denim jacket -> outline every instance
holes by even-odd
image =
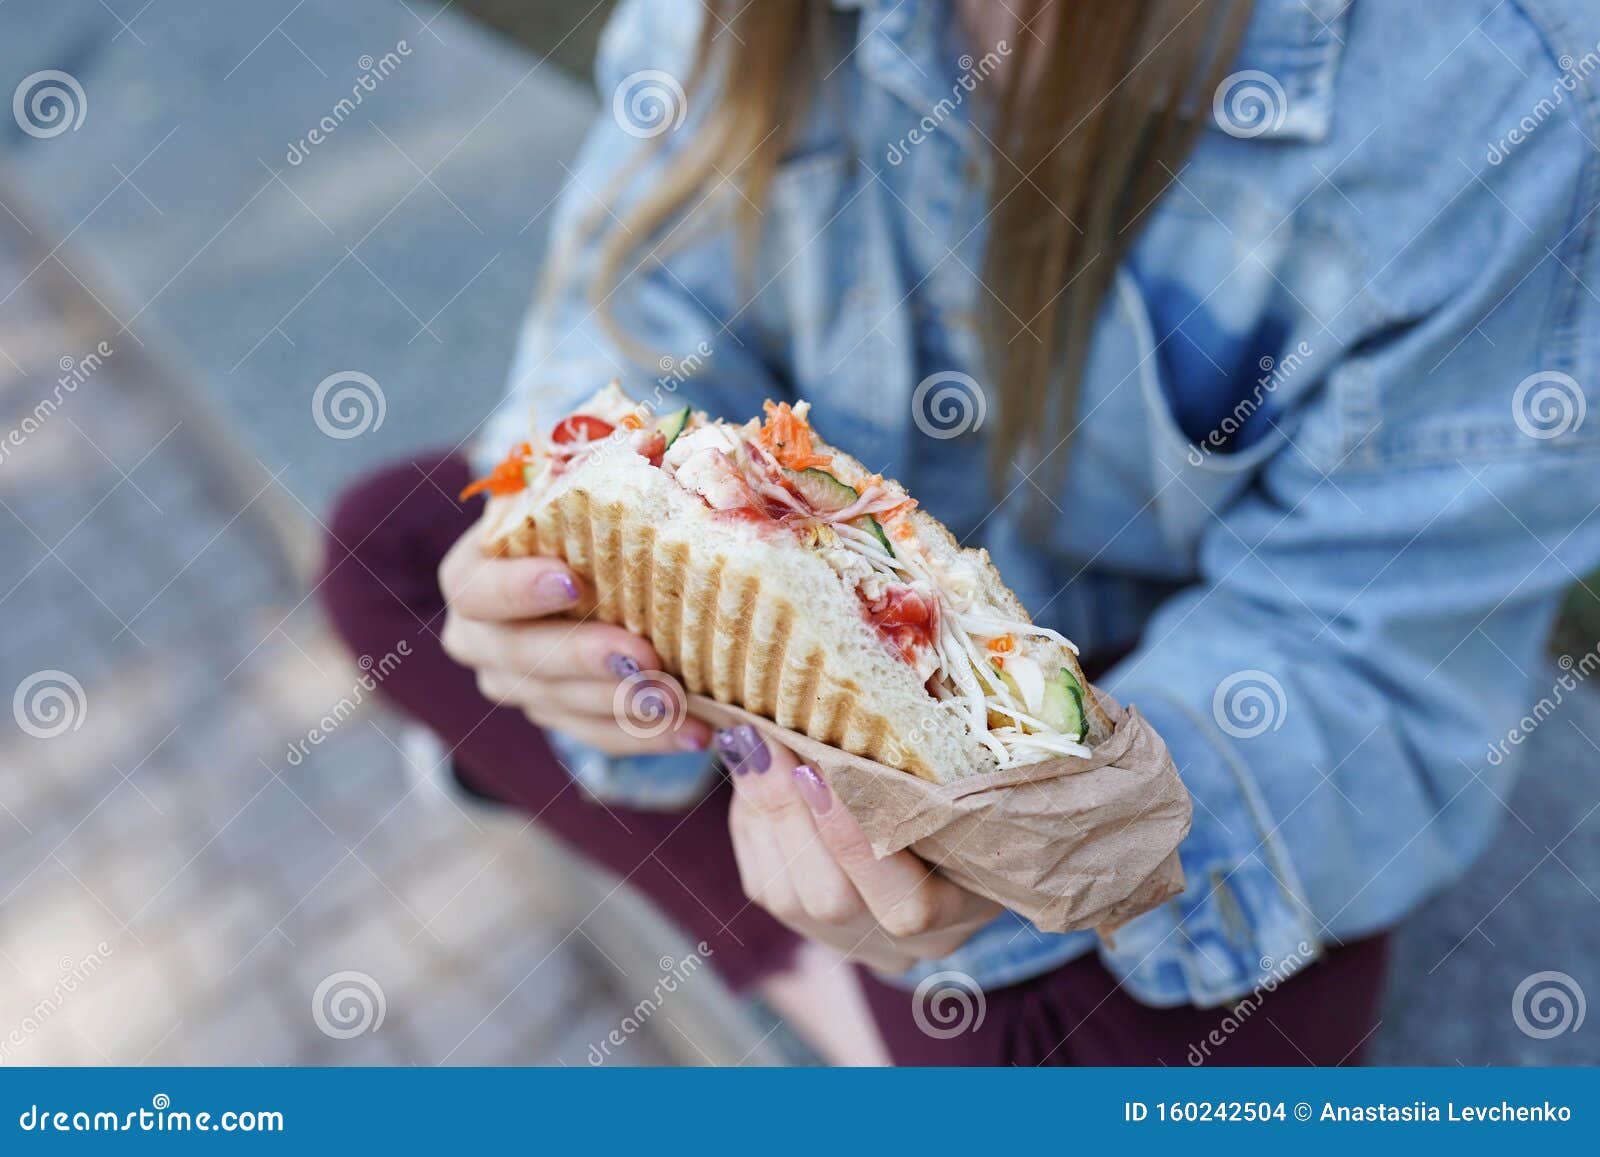
[[[727,223],[685,228],[608,303],[619,325],[662,360],[637,360],[609,337],[582,283],[595,258],[587,222],[621,173],[625,205],[694,134],[706,101],[681,95],[704,7],[690,0],[629,0],[609,23],[598,62],[601,111],[553,220],[559,255],[577,274],[528,319],[506,403],[481,443],[488,458],[525,433],[528,402],[551,418],[615,375],[642,397],[660,384],[716,414],[744,419],[766,398],[810,398],[824,435],[910,490],[966,544],[983,544],[1033,614],[1091,651],[1138,642],[1101,685],[1141,709],[1166,739],[1194,801],[1194,827],[1181,849],[1188,891],[1098,945],[1093,934],[1044,935],[1007,913],[953,955],[904,978],[954,968],[989,986],[1018,982],[1094,949],[1137,999],[1156,1005],[1225,1003],[1310,961],[1322,947],[1388,927],[1470,866],[1494,834],[1518,767],[1517,720],[1547,681],[1540,657],[1563,590],[1600,560],[1600,334],[1600,11],[1587,1],[1261,0],[1192,155],[1151,210],[1105,301],[1091,348],[1072,455],[1048,535],[1023,531],[1018,508],[1039,481],[1018,469],[998,506],[982,483],[989,396],[976,338],[988,168],[977,90],[1007,46],[965,44],[947,3],[834,0],[817,89],[764,205],[753,279],[743,281]],[[636,806],[689,807],[717,773],[698,755],[611,760],[557,737],[573,773],[595,796]],[[929,379],[968,391],[951,429],[930,412]]]

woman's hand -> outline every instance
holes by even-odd
[[[946,956],[968,940],[976,930],[1000,913],[1001,907],[950,882],[908,851],[877,859],[864,834],[813,769],[748,725],[719,732],[715,742],[736,786],[729,819],[733,845],[745,894],[789,927],[854,959],[886,972],[902,971],[918,961]]]
[[[458,540],[440,565],[437,578],[449,608],[440,641],[451,659],[476,671],[480,693],[497,704],[519,708],[534,724],[553,729],[613,756],[700,750],[707,746],[711,731],[702,721],[683,717],[680,727],[623,729],[618,684],[641,671],[658,672],[660,659],[648,641],[618,626],[560,618],[580,601],[579,581],[561,561],[543,558],[493,559],[481,553],[482,520]],[[637,701],[641,696],[662,696],[654,706],[680,714],[684,691],[668,675],[654,673],[631,707],[648,715],[653,705]],[[675,704],[663,702],[667,695],[676,696]]]

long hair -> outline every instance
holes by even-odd
[[[983,135],[995,153],[982,281],[983,375],[997,399],[992,458],[997,486],[1009,461],[1049,462],[1047,477],[1059,481],[1076,421],[1084,361],[1097,311],[1143,215],[1178,174],[1213,89],[1232,60],[1248,16],[1249,0],[1020,0],[1006,63],[981,92],[995,94]],[[603,319],[611,295],[639,265],[643,239],[658,239],[644,261],[657,259],[712,191],[732,183],[738,195],[728,198],[746,257],[753,252],[761,207],[812,85],[826,6],[821,0],[705,0],[708,10],[686,92],[692,101],[715,74],[713,105],[695,135],[605,239],[591,292]]]

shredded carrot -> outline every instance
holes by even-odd
[[[637,430],[642,429],[644,424],[643,419],[634,413],[629,413],[621,419],[620,424],[625,428],[632,430]]]
[[[1015,638],[1010,634],[989,639],[986,645],[991,652],[1002,653],[1013,651],[1015,645]]]
[[[900,502],[885,510],[878,512],[879,521],[895,518],[916,508],[918,504],[917,500],[908,496]],[[911,534],[907,533],[904,537],[909,538]],[[909,527],[909,523],[902,524]]]
[[[900,521],[893,524],[890,528],[890,532],[893,537],[902,541],[910,541],[915,535],[915,527],[908,521]]]
[[[789,403],[774,403],[769,400],[764,403],[766,419],[758,435],[761,442],[783,466],[791,470],[802,471],[809,468],[824,468],[831,464],[831,457],[814,453],[812,440],[813,432],[803,416],[795,414]]]
[[[460,492],[459,500],[463,501],[477,494],[485,492],[495,496],[504,496],[516,493],[526,488],[525,467],[532,458],[532,447],[528,442],[522,442],[513,447],[506,459],[496,465],[488,475],[475,481]]]
[[[991,655],[990,660],[991,665],[997,670],[1004,671],[1004,661],[1003,656],[997,655]]]

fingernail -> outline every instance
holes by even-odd
[[[714,741],[726,766],[736,775],[749,771],[764,772],[771,767],[771,754],[760,734],[751,725],[740,725],[718,731]]]
[[[813,768],[802,764],[793,769],[793,776],[801,795],[815,815],[822,816],[829,812],[833,804],[833,796],[827,785]]]
[[[579,592],[576,584],[571,576],[563,572],[553,572],[541,576],[537,581],[537,589],[548,598],[568,604],[576,603],[579,599]]]
[[[693,731],[684,730],[677,733],[674,738],[674,743],[677,748],[686,752],[697,752],[705,750],[707,746],[707,740],[703,733],[697,730]]]
[[[641,669],[639,664],[633,657],[620,653],[611,653],[605,661],[607,669],[619,679],[626,679],[638,674]]]

